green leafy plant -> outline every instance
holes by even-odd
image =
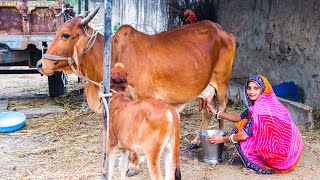
[[[78,0],[63,0],[68,3],[72,6],[74,6],[78,4]]]

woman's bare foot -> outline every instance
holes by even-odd
[[[191,141],[191,143],[187,145],[187,148],[188,150],[197,149],[200,147],[200,136],[198,135],[196,135],[195,139]]]
[[[255,174],[257,173],[253,170],[248,168],[243,168],[242,172],[246,174]]]

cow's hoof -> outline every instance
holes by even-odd
[[[196,144],[191,144],[193,143],[187,145],[187,147],[188,150],[191,150],[200,148],[200,146]]]
[[[201,147],[195,144],[188,144],[187,149],[192,150],[193,149],[197,149]]]
[[[138,173],[138,171],[136,170],[128,170],[126,174],[127,177],[131,177],[137,175]]]

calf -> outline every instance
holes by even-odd
[[[121,151],[121,160],[120,165],[121,175],[121,179],[124,179],[127,167],[129,151],[133,152],[138,156],[138,160],[142,160],[142,157],[145,156],[147,160],[147,164],[151,178],[152,179],[163,179],[160,168],[160,157],[163,153],[165,168],[165,179],[181,179],[180,166],[180,118],[178,113],[173,106],[167,104],[160,100],[153,99],[133,100],[130,98],[123,92],[127,86],[126,73],[122,64],[117,63],[111,72],[111,88],[118,91],[118,93],[113,94],[110,103],[110,132],[109,155],[109,179],[111,179],[113,174],[115,159],[115,151],[118,147]]]

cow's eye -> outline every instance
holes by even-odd
[[[61,38],[64,39],[68,39],[70,36],[71,35],[65,33],[61,35]]]

